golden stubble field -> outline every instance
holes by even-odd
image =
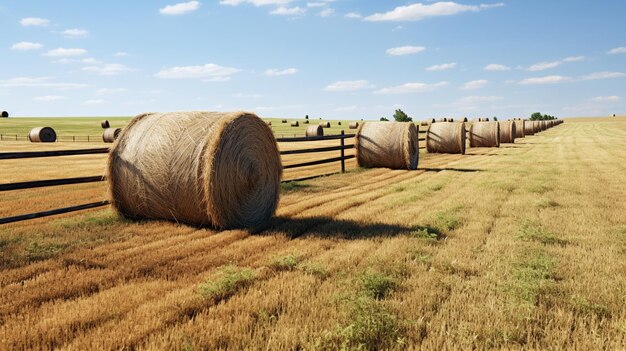
[[[497,149],[468,149],[468,155],[421,155],[418,171],[364,170],[350,166],[350,173],[285,185],[276,217],[269,227],[254,233],[243,230],[217,231],[163,222],[130,222],[117,218],[108,208],[0,227],[0,349],[172,349],[176,350],[227,349],[614,349],[626,349],[626,140],[626,119],[569,119],[562,125]],[[1,193],[0,216],[99,200],[107,193],[104,183]],[[71,162],[54,160],[2,163],[0,178],[8,181],[97,174],[104,166],[104,159],[74,157]]]

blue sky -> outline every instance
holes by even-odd
[[[99,1],[0,1],[0,108],[18,116],[79,116],[132,115],[147,111],[205,110],[249,110],[266,117],[298,117],[305,116],[349,119],[389,117],[399,107],[418,120],[430,117],[527,116],[535,110],[563,117],[626,114],[626,1],[555,1],[535,0],[438,2],[434,1],[302,0]]]

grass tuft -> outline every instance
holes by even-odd
[[[238,267],[230,265],[220,268],[215,279],[209,279],[199,285],[199,292],[203,297],[217,301],[225,299],[235,294],[239,290],[251,284],[257,276],[252,269]]]
[[[437,213],[435,222],[437,227],[441,229],[441,231],[451,231],[456,229],[460,227],[462,223],[456,212],[457,211],[445,211]]]
[[[295,255],[291,254],[291,255],[276,257],[272,260],[269,266],[277,271],[294,271],[297,267],[299,262],[299,258]]]
[[[361,289],[367,296],[378,300],[383,299],[396,289],[398,285],[395,279],[388,275],[375,271],[369,270],[364,273],[360,276]]]
[[[519,230],[519,238],[526,241],[533,241],[541,243],[547,245],[557,245],[564,246],[568,244],[568,241],[557,237],[553,233],[548,231],[541,227],[529,221],[524,221],[521,226]]]
[[[305,189],[310,187],[310,184],[305,183],[300,181],[291,181],[289,182],[281,183],[280,190],[283,192],[290,192]]]

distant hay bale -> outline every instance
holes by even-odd
[[[499,135],[500,143],[514,143],[516,136],[516,125],[514,121],[500,121],[498,122],[493,122],[499,124]]]
[[[472,124],[469,129],[469,135],[470,147],[499,147],[500,143],[499,125],[498,122],[478,122]]]
[[[102,119],[101,124],[102,129],[105,129],[110,128],[110,124],[108,120],[103,120]]]
[[[337,124],[340,125],[341,125],[341,121],[338,121]]]
[[[108,128],[103,131],[102,138],[104,143],[113,143],[118,137],[122,130],[121,128]]]
[[[305,132],[305,136],[308,137],[324,136],[324,131],[322,127],[318,125],[311,125],[309,126],[308,126]]]
[[[287,123],[287,121],[288,120],[284,119],[280,122],[283,123]]]
[[[292,121],[290,125],[292,126],[290,127],[299,127],[299,122],[297,121]]]
[[[463,122],[468,122],[468,118],[466,116],[463,120]]]
[[[2,111],[1,113],[1,117],[3,118],[7,118],[9,117],[9,113],[6,111]]]
[[[525,136],[525,122],[524,120],[516,119],[512,122],[515,124],[515,138],[524,138]]]
[[[359,126],[359,122],[353,122],[349,123],[349,129],[357,129]]]
[[[417,169],[419,153],[418,142],[418,129],[414,123],[408,122],[366,122],[361,124],[357,131],[355,138],[355,142],[356,156],[359,166],[372,168],[381,167],[393,169],[407,169],[412,170]]]
[[[420,126],[427,126],[431,123],[428,121],[421,121],[420,124]]]
[[[209,112],[181,112],[177,113],[149,113],[136,116],[124,129],[113,146],[108,158],[108,175],[112,206],[123,216],[135,219],[164,219],[199,226],[211,226],[217,228],[253,227],[269,220],[277,207],[282,169],[281,161],[277,145],[271,130],[262,120],[252,113],[239,112],[231,113]]]
[[[331,126],[330,122],[320,122],[319,125],[323,128],[330,128]]]
[[[268,126],[272,126],[272,122],[270,121],[268,121],[266,122]]]
[[[532,135],[536,134],[535,133],[534,121],[525,120],[524,123],[524,132],[525,136]]]
[[[31,130],[28,135],[28,139],[32,142],[55,142],[57,138],[56,132],[53,128],[49,127],[38,127]]]
[[[309,124],[309,120],[307,119],[302,123],[305,124]]]
[[[435,118],[432,118],[431,121],[431,123],[436,123],[436,122]]]
[[[426,148],[429,153],[465,154],[466,140],[465,124],[461,122],[455,122],[453,123],[433,123],[429,125],[426,135]]]
[[[449,118],[448,121],[449,122],[454,122],[454,119],[453,118]]]

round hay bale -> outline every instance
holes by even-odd
[[[449,122],[454,122],[454,119],[453,118],[449,118],[448,121]]]
[[[432,118],[431,121],[431,123],[436,123],[436,119],[434,118]]]
[[[266,122],[268,126],[272,126],[272,122],[270,121],[268,121]]]
[[[428,126],[430,124],[429,121],[422,121],[421,123],[420,121],[420,126]]]
[[[341,125],[341,121],[338,121],[337,124],[340,125]]]
[[[463,122],[468,122],[468,118],[466,116],[463,120]]]
[[[324,136],[324,131],[322,127],[318,125],[311,125],[309,126],[308,126],[305,132],[305,136],[308,137]]]
[[[417,169],[419,155],[418,140],[418,129],[413,122],[366,122],[361,124],[357,131],[355,138],[355,145],[357,161],[360,167],[367,167],[371,168],[382,167],[393,169],[407,169],[412,170]]]
[[[524,138],[525,136],[525,122],[524,120],[516,119],[512,122],[515,124],[515,138]]]
[[[285,123],[287,123],[287,121],[288,120],[284,119],[280,122]]]
[[[535,134],[534,123],[533,121],[525,120],[524,123],[524,132],[525,136],[532,135],[534,135]]]
[[[1,117],[3,118],[7,118],[9,117],[9,113],[6,111],[2,111],[1,113]]]
[[[469,129],[469,135],[470,147],[499,147],[500,143],[499,125],[498,122],[478,122],[472,124]]]
[[[105,129],[110,128],[110,124],[108,120],[103,120],[102,119],[101,124],[102,129]]]
[[[357,129],[359,126],[359,122],[353,122],[349,123],[349,129]]]
[[[38,127],[31,130],[28,135],[28,139],[32,142],[55,142],[57,138],[56,132],[53,128],[49,127]]]
[[[309,124],[309,120],[307,119],[302,123],[305,124]]]
[[[105,129],[102,135],[103,142],[108,143],[113,143],[119,136],[122,130],[122,128],[108,128],[106,129]]]
[[[535,134],[541,132],[541,126],[539,121],[533,121],[533,126],[534,132]]]
[[[270,128],[254,114],[242,112],[229,113],[211,112],[181,112],[177,113],[149,113],[136,116],[124,129],[113,146],[108,159],[108,175],[112,206],[123,216],[136,219],[164,219],[199,226],[211,226],[215,228],[229,228],[252,227],[266,222],[274,213],[278,203],[282,166],[277,144]]]
[[[548,129],[548,125],[547,121],[543,120],[541,121],[540,122],[540,126],[542,131],[544,131]]]
[[[291,123],[291,127],[299,127],[299,122],[297,121],[292,121]]]
[[[499,124],[499,135],[500,143],[514,143],[516,136],[516,127],[515,122],[511,121],[501,121],[497,122],[493,122]]]
[[[331,126],[330,122],[320,122],[319,125],[323,128],[330,128]]]
[[[465,154],[466,138],[465,123],[457,122],[455,123],[433,123],[428,127],[426,135],[426,148],[429,153]]]

